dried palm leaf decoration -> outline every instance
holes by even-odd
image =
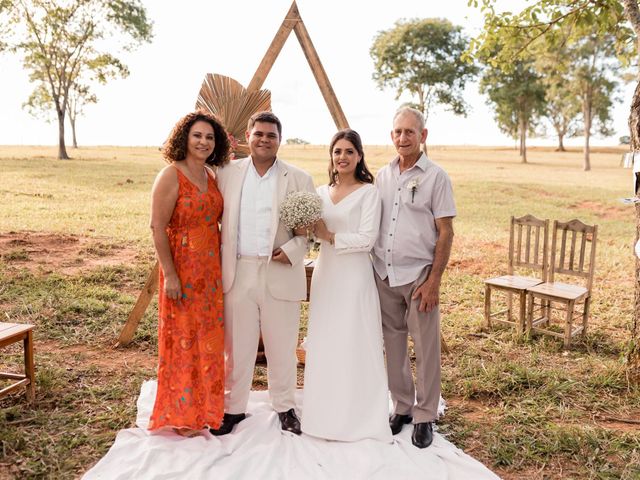
[[[235,80],[227,76],[216,74],[207,74],[202,84],[196,104],[196,109],[203,109],[217,116],[224,124],[234,147],[235,158],[245,157],[250,153],[246,142],[245,135],[248,119],[255,113],[259,111],[271,111],[270,90],[259,90],[250,92]]]

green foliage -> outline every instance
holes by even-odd
[[[532,54],[553,28],[558,27],[569,31],[590,29],[596,36],[613,35],[616,55],[627,64],[634,60],[633,44],[634,34],[626,22],[624,8],[619,0],[538,0],[530,3],[518,13],[507,11],[500,12],[495,9],[496,0],[469,0],[468,5],[475,7],[479,7],[484,15],[484,28],[479,36],[471,40],[468,52],[471,56],[484,58],[493,65],[507,68],[514,59],[522,54]]]
[[[286,140],[286,144],[289,145],[307,145],[310,143],[309,142],[303,139],[299,138],[290,138]]]
[[[0,0],[0,53],[7,48],[7,44],[5,42],[6,38],[10,33],[10,27],[8,19],[8,13],[10,8],[12,4],[12,0]]]
[[[608,34],[597,35],[593,29],[563,28],[554,25],[539,41],[536,48],[536,66],[543,75],[543,81],[546,87],[547,116],[559,136],[589,135],[596,133],[605,136],[613,135],[611,113],[614,101],[620,100],[614,97],[619,85],[612,77],[620,77],[624,73],[616,57],[615,36]],[[580,127],[575,120],[582,115],[582,124]]]
[[[558,103],[576,96],[580,99],[583,121],[583,129],[574,131],[585,135],[585,147],[584,170],[590,170],[589,141],[593,126],[601,135],[612,135],[611,114],[617,83],[612,77],[612,72],[622,75],[619,69],[619,63],[626,65],[634,59],[633,32],[625,22],[625,11],[621,3],[615,0],[538,0],[517,13],[496,11],[495,0],[470,0],[469,5],[480,7],[484,15],[484,29],[478,37],[472,40],[467,54],[480,59],[493,67],[506,71],[512,70],[519,59],[546,57],[547,72],[556,68],[555,76],[565,77],[568,88],[563,87],[549,93],[551,117],[554,125],[570,127],[571,106],[565,104],[566,109],[559,107]],[[558,57],[558,51],[566,51],[566,58]]]
[[[569,54],[567,43],[562,41],[557,41],[556,36],[547,35],[537,50],[535,64],[536,70],[540,72],[545,91],[545,111],[544,115],[557,135],[559,144],[559,150],[563,149],[563,138],[577,136],[580,132],[578,117],[581,111],[581,103],[575,87],[571,79],[571,66],[572,58]]]
[[[468,46],[468,39],[462,33],[462,28],[442,19],[412,19],[397,21],[393,28],[378,33],[370,50],[375,70],[373,78],[381,89],[388,87],[396,89],[396,100],[405,92],[418,99],[416,105],[427,117],[433,101],[446,106],[455,114],[466,115],[468,107],[462,96],[466,83],[474,78],[477,73],[477,68],[473,63],[463,61],[462,55]]]
[[[109,52],[101,51],[101,43],[108,38],[115,38],[121,41],[131,39],[130,43],[124,43],[121,48],[130,49],[137,43],[150,40],[152,27],[140,0],[115,1],[99,0],[71,0],[67,2],[51,2],[47,0],[29,0],[8,3],[8,12],[14,31],[13,48],[24,55],[23,64],[30,73],[30,79],[35,85],[34,91],[25,104],[32,114],[51,110],[55,112],[59,126],[59,158],[68,158],[64,142],[64,122],[71,97],[87,100],[93,97],[88,87],[94,82],[105,83],[110,79],[128,75],[128,69],[120,60]]]
[[[513,138],[523,138],[528,133],[533,133],[537,121],[544,112],[545,103],[545,91],[540,75],[536,72],[532,61],[516,61],[511,70],[505,71],[489,64],[483,74],[480,84],[480,92],[487,95],[489,104],[492,104],[495,112],[495,119],[501,131]],[[521,143],[521,148],[525,147]]]
[[[592,124],[595,120],[596,132],[604,136],[614,135],[611,125],[611,109],[616,98],[614,97],[618,84],[612,77],[611,72],[619,71],[619,66],[615,58],[615,37],[609,34],[599,35],[591,32],[573,39],[569,47],[569,55],[572,59],[572,83],[576,89],[582,104],[584,128],[582,133],[588,136],[592,133]]]

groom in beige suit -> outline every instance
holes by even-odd
[[[279,221],[279,208],[288,193],[296,191],[315,191],[311,175],[277,158],[277,152],[281,141],[282,129],[279,119],[272,112],[258,112],[249,119],[246,135],[250,151],[250,157],[232,162],[218,172],[218,186],[224,197],[224,211],[222,219],[222,272],[225,307],[225,347],[227,360],[225,394],[225,414],[221,428],[211,431],[215,436],[230,433],[234,426],[244,419],[252,382],[259,338],[262,333],[268,365],[268,380],[271,403],[278,415],[283,429],[300,435],[300,423],[295,411],[295,393],[297,377],[297,362],[296,351],[298,336],[300,301],[306,298],[306,277],[303,259],[307,251],[306,237],[296,235]]]

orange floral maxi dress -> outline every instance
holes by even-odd
[[[181,283],[182,297],[180,301],[168,299],[164,293],[164,274],[160,268],[158,346],[159,354],[157,394],[149,425],[149,431],[163,427],[201,429],[206,426],[219,428],[224,412],[224,352],[223,293],[221,279],[220,246],[218,224],[223,208],[223,200],[214,179],[209,175],[207,192],[202,192],[177,169],[179,192],[175,208],[167,228],[167,232],[174,264]]]

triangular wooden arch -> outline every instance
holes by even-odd
[[[294,0],[285,18],[247,88],[248,91],[260,90],[274,63],[292,30],[294,31],[304,53],[336,126],[339,129],[347,128],[349,125],[314,46],[304,23],[301,17],[295,0]]]
[[[335,124],[338,129],[348,128],[349,124],[337,98],[300,14],[295,0],[294,0],[281,25],[256,71],[247,88],[249,92],[260,90],[292,30],[294,31],[312,71]],[[125,346],[130,343],[142,317],[158,288],[158,263],[156,262],[122,330],[115,347]]]

